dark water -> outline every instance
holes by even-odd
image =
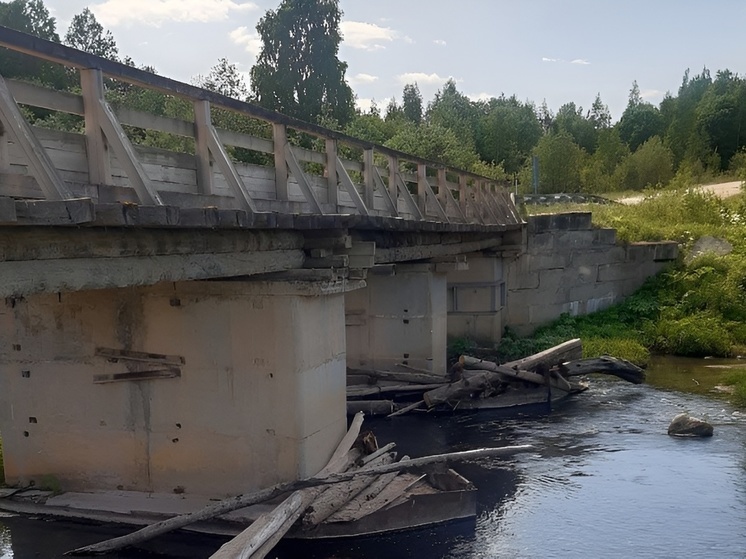
[[[284,544],[276,551],[279,558],[454,558],[746,558],[746,413],[737,412],[722,400],[703,394],[689,394],[649,385],[638,386],[601,378],[594,380],[591,390],[570,400],[548,417],[504,420],[486,415],[443,417],[405,416],[392,421],[368,420],[365,425],[375,431],[381,444],[396,439],[400,452],[414,456],[494,445],[531,443],[537,450],[509,460],[495,460],[460,465],[457,469],[479,487],[479,507],[477,521],[408,534],[373,538],[333,545],[320,543]],[[56,557],[65,550],[122,533],[114,528],[15,518],[0,518],[0,559]],[[650,379],[664,387],[685,385],[695,378],[698,391],[715,384],[723,361],[663,360],[651,370]],[[221,545],[222,539],[177,533],[156,540],[145,549],[122,553],[117,557],[206,557]],[[715,437],[705,440],[675,439],[665,435],[670,418],[684,410],[715,423]]]

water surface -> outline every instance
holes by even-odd
[[[746,558],[746,414],[734,410],[723,400],[707,395],[711,385],[718,384],[724,364],[738,366],[741,362],[677,360],[655,361],[649,379],[661,386],[633,385],[604,378],[593,379],[592,390],[571,399],[547,417],[505,420],[485,414],[445,417],[414,415],[388,420],[367,420],[365,425],[376,432],[380,445],[395,439],[400,452],[413,456],[507,444],[533,444],[536,451],[510,459],[493,459],[456,467],[479,487],[477,520],[413,533],[338,543],[283,543],[276,553],[282,559],[454,558],[505,558],[516,559],[567,558]],[[63,551],[121,533],[126,529],[17,518],[0,518],[0,559],[57,557]],[[224,540],[178,533],[159,538],[143,549],[121,553],[116,557],[207,557]],[[712,439],[676,439],[665,435],[670,418],[683,411],[706,418],[716,425]],[[668,388],[689,384],[703,393],[684,393]]]

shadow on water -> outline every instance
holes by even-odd
[[[367,419],[365,427],[374,431],[381,445],[396,440],[399,453],[414,456],[482,447],[529,443],[536,447],[531,452],[506,459],[488,459],[458,465],[456,469],[479,488],[477,521],[463,522],[416,532],[338,542],[283,542],[274,554],[281,559],[319,559],[420,558],[477,559],[499,557],[514,559],[555,558],[665,558],[669,557],[746,558],[746,414],[733,409],[722,399],[674,390],[676,386],[717,384],[723,362],[657,359],[650,372],[651,384],[636,386],[605,378],[593,379],[591,390],[567,401],[548,416],[505,419],[486,413],[437,417],[426,414],[404,416],[393,420]],[[18,518],[0,519],[0,558],[57,557],[62,551],[128,531],[120,528],[85,526]],[[225,539],[178,533],[159,538],[144,548],[117,555],[121,557],[208,557]],[[670,418],[683,411],[706,418],[715,424],[715,436],[708,440],[674,439],[665,435]]]

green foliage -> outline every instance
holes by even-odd
[[[643,367],[648,364],[650,357],[650,352],[639,340],[631,338],[594,338],[583,338],[583,358],[590,358],[608,355],[627,360],[639,366]]]
[[[739,407],[746,408],[746,371],[733,371],[725,380],[725,384],[733,386],[734,390],[732,399],[734,404],[738,405]]]
[[[673,178],[673,156],[670,150],[664,145],[657,135],[647,140],[633,153],[625,160],[626,165],[624,181],[625,189],[640,190],[647,187],[665,184]]]
[[[479,112],[476,105],[465,95],[459,92],[453,79],[449,79],[441,90],[437,92],[433,100],[428,106],[426,118],[427,122],[444,130],[450,130],[467,151],[474,151],[476,143],[475,138],[479,116]]]
[[[584,116],[582,107],[576,107],[575,103],[571,102],[565,104],[560,108],[555,116],[552,126],[552,130],[556,133],[564,132],[571,136],[574,142],[588,153],[593,154],[596,149],[598,141],[598,134],[596,126],[594,122]]]
[[[408,84],[404,86],[402,98],[402,112],[405,119],[415,124],[421,124],[423,119],[423,99],[417,84]]]
[[[118,48],[111,32],[105,31],[103,27],[96,19],[93,13],[87,7],[81,13],[73,17],[65,37],[65,43],[71,47],[113,60],[118,60]]]
[[[539,171],[540,175],[539,186],[541,192],[579,192],[581,185],[581,169],[587,154],[575,143],[570,135],[565,132],[547,134],[542,137],[534,151],[539,160]]]
[[[354,94],[345,79],[347,64],[338,59],[339,46],[342,39],[339,28],[342,13],[338,5],[338,0],[283,0],[277,10],[268,10],[256,26],[262,42],[262,47],[256,63],[251,70],[251,85],[257,101],[260,105],[309,122],[318,122],[323,116],[329,116],[343,126],[352,119],[354,112]]]
[[[709,355],[722,356],[728,356],[734,341],[728,330],[722,322],[722,318],[703,312],[676,318],[662,318],[655,326],[652,331],[652,348],[661,352],[685,356],[705,356]]]
[[[418,126],[408,122],[402,125],[394,136],[384,144],[388,147],[433,161],[443,163],[461,169],[469,170],[477,163],[478,157],[475,152],[462,142],[453,130],[436,124],[425,124]]]

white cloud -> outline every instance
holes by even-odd
[[[591,63],[584,59],[575,59],[571,61],[571,64],[588,65],[592,64]]]
[[[354,76],[350,77],[349,80],[351,84],[369,84],[374,82],[378,80],[378,76],[374,76],[369,74],[363,73],[359,73]]]
[[[248,27],[244,26],[241,26],[230,32],[229,37],[233,43],[244,48],[249,53],[255,57],[259,54],[262,44],[260,37],[256,34],[250,32]]]
[[[542,62],[560,62],[561,60],[553,58],[543,57],[542,58]]]
[[[477,94],[467,94],[467,97],[473,101],[477,102],[478,101],[488,101],[493,98],[495,98],[498,96],[484,92],[481,92]]]
[[[258,6],[252,2],[237,0],[107,0],[102,3],[92,5],[91,10],[99,21],[105,26],[112,27],[137,23],[159,27],[162,23],[170,21],[182,23],[187,22],[198,22],[203,23],[227,20],[231,13],[257,10]]]
[[[344,44],[352,48],[361,49],[371,51],[380,50],[386,48],[381,42],[391,42],[397,37],[397,33],[392,29],[365,22],[343,21],[340,25],[344,40]]]
[[[436,73],[428,74],[421,72],[409,72],[397,76],[398,81],[403,84],[417,83],[420,84],[435,84],[440,85],[445,83],[450,77],[442,77]]]
[[[645,90],[640,93],[641,98],[646,99],[652,99],[663,98],[664,92],[654,89],[649,90]]]
[[[446,46],[447,44],[445,40],[437,39],[432,41],[434,42],[433,43],[440,46]]]
[[[415,40],[408,36],[404,36],[403,39],[404,42],[408,44],[414,44],[415,42]]]
[[[385,113],[387,107],[391,99],[387,97],[379,101],[371,98],[356,98],[355,102],[358,109],[365,113],[370,112],[371,108],[375,105],[382,114]]]

